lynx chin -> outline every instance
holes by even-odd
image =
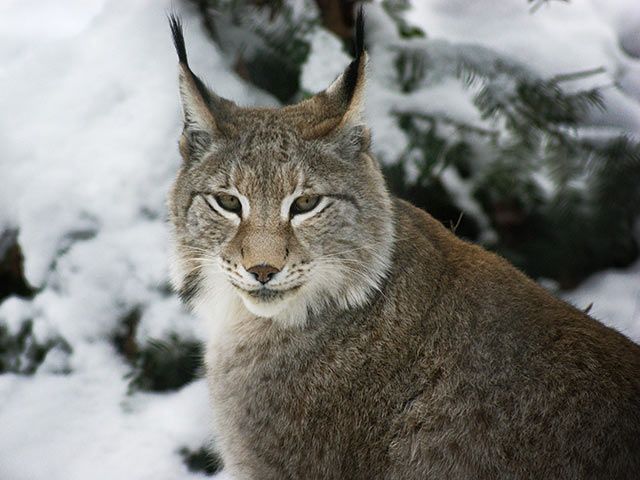
[[[356,21],[356,58],[327,89],[300,103],[282,108],[244,108],[216,95],[190,70],[180,20],[169,17],[179,61],[179,84],[185,125],[178,145],[183,161],[168,199],[173,240],[172,281],[181,298],[211,326],[205,359],[214,421],[215,446],[232,478],[257,480],[310,479],[640,479],[640,346],[548,293],[501,258],[456,237],[426,213],[390,195],[370,147],[370,134],[361,116],[367,60],[361,11]]]

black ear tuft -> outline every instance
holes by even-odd
[[[187,55],[183,33],[182,22],[180,18],[175,14],[172,13],[168,15],[169,24],[171,29],[173,40],[174,45],[179,58],[179,62],[188,67],[188,62]]]
[[[355,59],[359,60],[361,56],[364,51],[364,14],[363,7],[361,4],[358,10],[356,19],[355,30]]]
[[[185,66],[195,85],[205,101],[210,100],[210,95],[207,88],[204,84],[191,70],[188,64],[188,60],[183,32],[182,20],[174,13],[168,14],[168,19],[172,34],[174,44],[180,63]]]
[[[355,59],[351,62],[346,71],[344,82],[345,82],[345,90],[347,97],[347,101],[350,102],[355,91],[358,81],[358,76],[360,72],[360,65],[364,51],[364,14],[362,4],[358,9],[355,26],[354,49]]]

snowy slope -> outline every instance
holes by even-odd
[[[167,291],[166,240],[164,198],[179,161],[176,145],[180,124],[175,59],[164,14],[171,6],[170,0],[6,0],[0,4],[0,155],[0,225],[18,227],[28,281],[41,290],[31,302],[12,298],[0,304],[0,324],[16,333],[27,319],[33,321],[36,339],[64,338],[73,347],[73,354],[54,349],[34,376],[0,375],[0,479],[22,480],[147,479],[204,478],[187,470],[178,452],[181,447],[197,449],[208,440],[209,425],[205,382],[195,381],[175,393],[127,393],[129,367],[107,340],[127,313],[136,307],[143,312],[137,339],[162,338],[174,330],[187,337],[202,338],[200,326]],[[429,34],[479,43],[534,62],[545,73],[564,73],[588,65],[608,67],[604,82],[614,79],[622,85],[611,99],[618,108],[593,122],[640,129],[638,63],[617,45],[622,41],[627,52],[640,52],[633,16],[619,13],[637,9],[637,0],[615,1],[572,2],[572,9],[556,20],[545,7],[536,14],[536,23],[524,31],[522,15],[528,15],[525,0],[469,2],[441,0],[417,2],[411,20],[422,25]],[[594,314],[640,341],[640,263],[627,271],[599,273],[569,298],[581,307],[594,302]],[[272,104],[273,100],[239,80],[201,29],[196,13],[175,2],[187,25],[187,39],[192,66],[221,94],[243,104]],[[389,105],[398,98],[388,91],[382,52],[377,66],[372,64],[370,111],[379,148],[392,154],[404,149],[404,137],[388,114]],[[348,62],[343,56],[311,58],[302,82],[311,89],[320,89]],[[424,96],[403,101],[440,102],[439,107],[464,117],[470,112],[455,86],[444,85]],[[372,35],[392,34],[372,6]],[[333,41],[322,32],[314,42],[321,57]]]

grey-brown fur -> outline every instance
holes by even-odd
[[[184,162],[169,199],[175,246],[173,281],[190,305],[213,326],[206,357],[216,440],[227,470],[238,479],[640,479],[640,347],[548,293],[500,258],[459,239],[424,212],[387,194],[377,163],[370,157],[367,129],[357,120],[366,57],[363,53],[355,93],[347,96],[340,80],[327,91],[302,104],[284,109],[241,109],[217,97],[202,98],[183,54],[181,88],[185,110],[185,131],[180,144]],[[302,283],[292,301],[304,307],[291,317],[287,308],[265,318],[247,311],[242,289],[229,284],[256,261],[288,269],[291,279]],[[332,198],[329,208],[298,225],[279,216],[282,199],[293,191],[301,178]],[[230,184],[251,202],[250,214],[236,221],[213,212],[206,200],[206,193]],[[328,267],[337,269],[335,281],[321,284]]]
[[[399,229],[392,271],[381,294],[365,307],[351,312],[328,311],[303,330],[282,330],[268,321],[254,325],[255,332],[222,356],[209,373],[213,402],[223,405],[228,416],[221,442],[232,441],[237,457],[224,459],[244,474],[238,478],[267,479],[578,479],[640,479],[640,349],[626,338],[553,297],[498,257],[459,240],[428,215],[399,200],[394,207]]]

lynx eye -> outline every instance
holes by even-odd
[[[314,209],[318,204],[321,198],[320,196],[312,195],[304,195],[299,197],[292,203],[290,212],[292,216],[308,212]]]
[[[239,215],[242,209],[240,201],[237,197],[229,194],[219,194],[214,197],[219,206],[225,210],[235,213]]]

